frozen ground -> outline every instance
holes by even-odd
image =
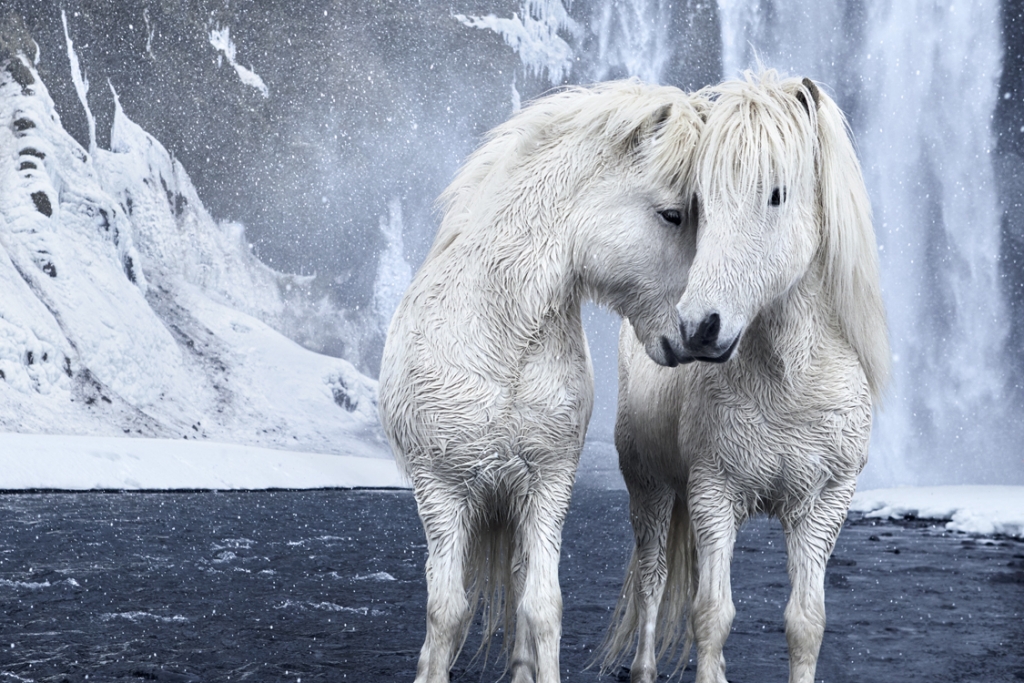
[[[0,432],[0,490],[198,490],[346,488],[353,487],[388,488],[409,486],[380,443],[342,435],[332,444],[339,455],[281,450],[200,440],[14,434]],[[942,521],[948,530],[977,535],[1024,538],[1024,486],[943,486],[868,490],[857,493],[850,510],[868,518],[903,520],[908,519]],[[579,480],[585,488],[622,488],[617,472],[596,468],[608,459],[609,444],[589,441],[582,457]]]
[[[194,489],[229,490],[382,487],[407,487],[391,458],[379,458],[377,448],[352,440],[337,445],[348,455],[317,454],[202,441],[135,438],[8,434],[0,433],[0,490],[171,490]]]

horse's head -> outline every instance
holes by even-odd
[[[626,97],[607,103],[612,113],[603,127],[605,156],[601,171],[588,181],[575,202],[580,212],[574,254],[577,269],[589,294],[628,319],[649,356],[660,365],[675,366],[684,355],[679,316],[674,307],[686,285],[687,271],[695,250],[696,215],[691,176],[706,103],[705,98],[687,94],[675,88],[644,86],[633,81],[613,86],[625,88]]]
[[[773,71],[758,76],[748,73],[746,81],[729,81],[716,88],[696,160],[696,189],[700,206],[696,255],[690,270],[687,288],[678,305],[686,353],[694,360],[725,362],[732,356],[746,327],[762,309],[786,293],[808,269],[823,240],[818,224],[816,173],[818,106],[822,96],[810,80],[777,80]]]

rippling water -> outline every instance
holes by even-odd
[[[412,680],[424,629],[424,541],[411,493],[375,491],[142,494],[37,494],[0,496],[0,681],[148,680],[171,681],[269,681]],[[1024,667],[1024,544],[1007,540],[974,540],[929,526],[874,525],[863,522],[846,525],[827,575],[829,622],[817,675],[826,681],[1009,680]],[[565,603],[562,649],[563,682],[615,680],[584,669],[607,624],[631,543],[624,492],[578,490],[565,533],[561,574]],[[787,668],[782,614],[788,591],[782,533],[776,522],[757,520],[745,527],[736,548],[733,577],[737,617],[725,652],[732,681],[785,680]],[[479,639],[472,636],[454,672],[466,681],[481,681],[479,661],[469,663]],[[483,680],[496,680],[502,672],[501,660],[491,663]],[[692,667],[682,680],[693,680]]]

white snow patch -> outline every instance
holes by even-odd
[[[298,546],[304,546],[313,542],[316,541],[327,543],[333,541],[351,541],[352,537],[344,537],[328,535],[324,535],[315,538],[299,540],[300,541],[288,541],[286,544],[293,547]]]
[[[212,46],[223,54],[231,65],[236,71],[243,83],[256,89],[265,97],[269,96],[268,88],[260,77],[251,70],[241,65],[236,62],[236,47],[230,36],[230,27],[225,27],[218,29],[211,29],[209,36],[209,41]]]
[[[251,549],[256,542],[250,539],[244,538],[238,538],[236,539],[224,539],[221,544],[212,544],[212,550],[237,549]]]
[[[274,606],[275,609],[288,609],[297,608],[303,610],[312,609],[335,612],[344,612],[353,613],[366,616],[370,613],[369,608],[365,607],[354,608],[339,605],[329,602],[312,602],[310,601],[298,602],[290,600],[286,600]]]
[[[863,513],[868,517],[898,519],[906,516],[947,521],[946,528],[950,530],[982,535],[1004,535],[1024,539],[1024,486],[964,486],[911,487],[860,491],[854,497],[850,510]]]
[[[89,147],[90,153],[94,153],[96,148],[95,120],[88,103],[87,97],[89,84],[81,70],[79,61],[69,34],[67,20],[65,12],[62,8],[61,15],[72,79],[77,94],[84,109],[87,120],[89,133]],[[38,50],[35,64],[38,64]]]
[[[151,490],[212,489],[218,490],[286,488],[293,489],[371,487],[407,487],[393,460],[380,458],[281,451],[257,447],[202,441],[106,437],[41,435],[0,433],[0,489],[11,490],[34,489],[85,490]],[[353,441],[353,448],[359,448],[359,442]]]
[[[203,206],[184,168],[160,143],[127,117],[116,94],[110,149],[89,154],[63,129],[47,89],[27,59],[17,56],[36,79],[32,89],[23,89],[6,70],[0,70],[0,161],[0,230],[0,432],[10,432],[0,437],[0,489],[279,488],[394,485],[399,482],[376,416],[376,383],[345,360],[313,353],[279,333],[323,320],[342,320],[345,339],[353,324],[328,303],[307,301],[303,289],[311,280],[270,270],[251,253],[240,224],[215,222]],[[367,456],[381,460],[366,466]]]

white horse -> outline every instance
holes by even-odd
[[[723,648],[735,611],[731,598],[730,563],[738,526],[750,516],[762,512],[779,518],[785,531],[792,591],[785,613],[791,682],[812,683],[825,623],[824,572],[867,455],[872,410],[887,377],[889,353],[870,209],[861,173],[841,110],[809,80],[780,80],[772,70],[715,87],[694,170],[699,209],[696,253],[679,306],[688,357],[700,361],[674,369],[661,368],[643,357],[626,322],[620,337],[620,377],[616,443],[628,491],[636,544],[614,624],[606,644],[606,668],[637,642],[631,681],[655,681],[657,660],[670,651],[685,665],[693,641],[697,643],[697,683],[725,682]]]
[[[378,399],[382,422],[398,461],[411,480],[427,540],[427,629],[416,681],[446,681],[482,594],[490,632],[497,627],[503,599],[506,636],[515,635],[509,664],[513,681],[558,681],[561,610],[558,568],[562,530],[593,401],[592,369],[579,307],[587,297],[606,304],[631,321],[640,345],[656,364],[672,364],[684,351],[676,306],[694,248],[689,175],[702,121],[701,100],[676,89],[627,81],[569,90],[539,100],[491,133],[486,143],[472,155],[442,197],[446,212],[432,248],[392,319],[382,362]]]

